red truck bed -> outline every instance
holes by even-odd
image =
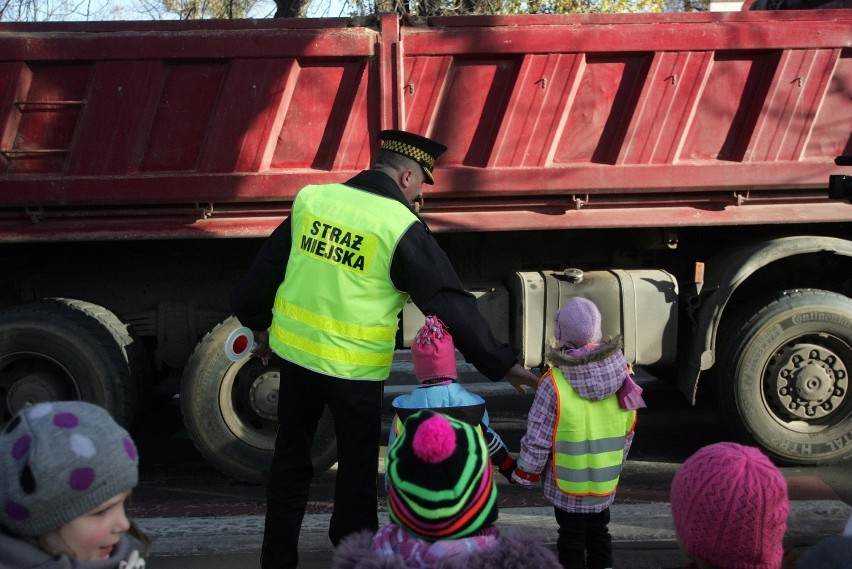
[[[433,136],[449,146],[426,197],[426,217],[437,231],[523,230],[528,228],[672,226],[852,220],[852,206],[827,199],[828,174],[841,172],[832,159],[852,151],[852,10],[632,15],[596,15],[433,18],[409,27],[388,14],[369,26],[345,19],[31,24],[0,24],[0,241],[190,237],[255,236],[267,235],[287,212],[294,194],[305,184],[343,180],[368,166],[381,128],[403,128]]]
[[[721,419],[739,439],[799,465],[839,460],[852,454],[852,397],[847,386],[852,357],[852,202],[828,198],[829,175],[844,172],[833,160],[852,151],[852,9],[637,15],[589,15],[433,18],[408,26],[388,14],[371,22],[342,19],[31,24],[0,24],[0,394],[0,426],[28,401],[77,396],[103,405],[128,424],[147,411],[147,393],[179,397],[188,434],[205,458],[231,476],[260,483],[275,444],[278,376],[254,357],[232,363],[222,347],[239,323],[230,314],[229,293],[304,184],[342,181],[369,166],[382,128],[404,128],[439,139],[449,146],[427,191],[424,215],[495,335],[513,344],[523,365],[538,365],[552,342],[552,313],[572,296],[599,302],[607,334],[623,334],[628,358],[677,383],[690,402],[716,392]],[[317,473],[335,461],[333,424],[323,420],[314,457]],[[398,346],[406,346],[424,320],[416,304],[403,308]]]

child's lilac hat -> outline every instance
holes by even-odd
[[[786,480],[769,459],[756,448],[725,442],[709,445],[699,450],[683,463],[673,479],[671,491],[671,507],[675,529],[687,556],[700,559],[714,565],[731,569],[777,569],[781,564],[783,556],[782,540],[785,534],[789,509],[789,503]]]
[[[580,297],[574,297],[555,314],[555,337],[560,347],[573,348],[579,348],[587,344],[600,341],[602,337],[601,326],[601,315],[595,304],[590,300]]]
[[[0,436],[0,524],[18,536],[41,536],[96,508],[111,498],[136,486],[138,479],[138,460],[136,447],[128,433],[118,425],[103,407],[80,401],[60,401],[41,403],[22,409],[8,424]]]
[[[416,335],[411,349],[415,372],[417,379],[420,383],[432,379],[444,378],[453,380],[457,379],[457,370],[454,343],[451,335],[445,328],[443,322],[435,316],[426,316],[425,324],[419,330]]]

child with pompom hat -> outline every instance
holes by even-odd
[[[519,485],[530,489],[536,481],[543,480],[545,496],[554,504],[556,520],[559,526],[557,545],[560,563],[567,569],[604,569],[612,567],[612,539],[608,529],[610,513],[622,467],[632,443],[637,409],[645,406],[639,386],[630,379],[627,364],[621,351],[620,337],[602,338],[600,313],[594,302],[577,296],[572,299],[555,314],[555,337],[559,347],[547,354],[548,362],[554,365],[542,378],[528,416],[527,431],[521,441],[521,449],[512,478]]]
[[[477,429],[465,422],[430,410],[422,410],[410,416],[389,450],[387,464],[388,496],[388,513],[392,523],[382,527],[374,534],[364,532],[347,536],[336,549],[332,567],[336,569],[434,569],[482,569],[500,567],[519,569],[558,569],[559,565],[553,553],[521,532],[501,532],[493,525],[498,516],[497,491],[485,441]]]
[[[390,431],[388,449],[392,446],[394,440],[401,430],[406,418],[423,409],[433,409],[479,427],[485,437],[492,464],[498,467],[499,472],[511,481],[511,475],[515,462],[503,440],[489,425],[489,419],[484,399],[466,389],[458,383],[455,349],[452,336],[439,317],[428,315],[424,324],[418,331],[411,348],[415,374],[420,385],[408,394],[398,396],[391,404],[395,413]]]

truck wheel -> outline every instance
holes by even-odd
[[[87,302],[58,298],[41,300],[0,310],[0,423],[4,424],[26,404],[44,401],[69,400],[83,400],[104,406],[123,427],[132,426],[138,400],[138,378],[134,371],[143,363],[137,360],[136,346],[127,329],[114,314],[102,307]]]
[[[150,355],[142,343],[135,336],[130,329],[116,314],[104,307],[93,303],[79,300],[55,298],[50,300],[61,303],[87,314],[98,321],[112,337],[121,349],[123,362],[129,368],[131,380],[127,385],[127,390],[131,392],[129,398],[132,415],[128,424],[131,428],[138,423],[145,401],[150,398],[151,387],[153,382],[153,372]]]
[[[734,320],[734,324],[725,328],[727,339],[723,336],[718,386],[723,417],[738,435],[748,442],[755,443],[774,457],[793,464],[826,464],[852,455],[852,398],[849,375],[852,370],[852,300],[839,294],[818,290],[794,290],[777,293]]]
[[[215,327],[199,344],[185,366],[180,395],[181,411],[188,434],[205,459],[227,475],[251,483],[260,484],[265,482],[272,457],[278,424],[277,413],[279,370],[272,366],[264,366],[258,358],[249,357],[237,362],[230,361],[225,354],[225,342],[232,331],[239,327],[239,322],[233,316]],[[335,463],[337,452],[333,422],[327,409],[318,426],[312,453],[312,462],[317,473],[327,470]]]

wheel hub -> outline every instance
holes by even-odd
[[[46,368],[33,370],[26,374],[16,373],[0,373],[0,376],[6,375],[6,379],[0,382],[0,393],[3,393],[3,382],[8,386],[5,390],[5,398],[6,408],[10,417],[26,406],[40,402],[73,399],[80,397],[70,387],[66,377],[61,372]]]
[[[847,395],[848,385],[848,375],[841,359],[829,349],[815,344],[802,343],[782,348],[773,363],[769,378],[775,377],[779,401],[788,413],[797,418],[809,420],[822,418],[830,414],[839,407]]]
[[[252,409],[261,417],[267,420],[276,421],[277,417],[279,386],[280,381],[278,372],[269,371],[261,374],[253,381],[249,391],[249,398]]]

